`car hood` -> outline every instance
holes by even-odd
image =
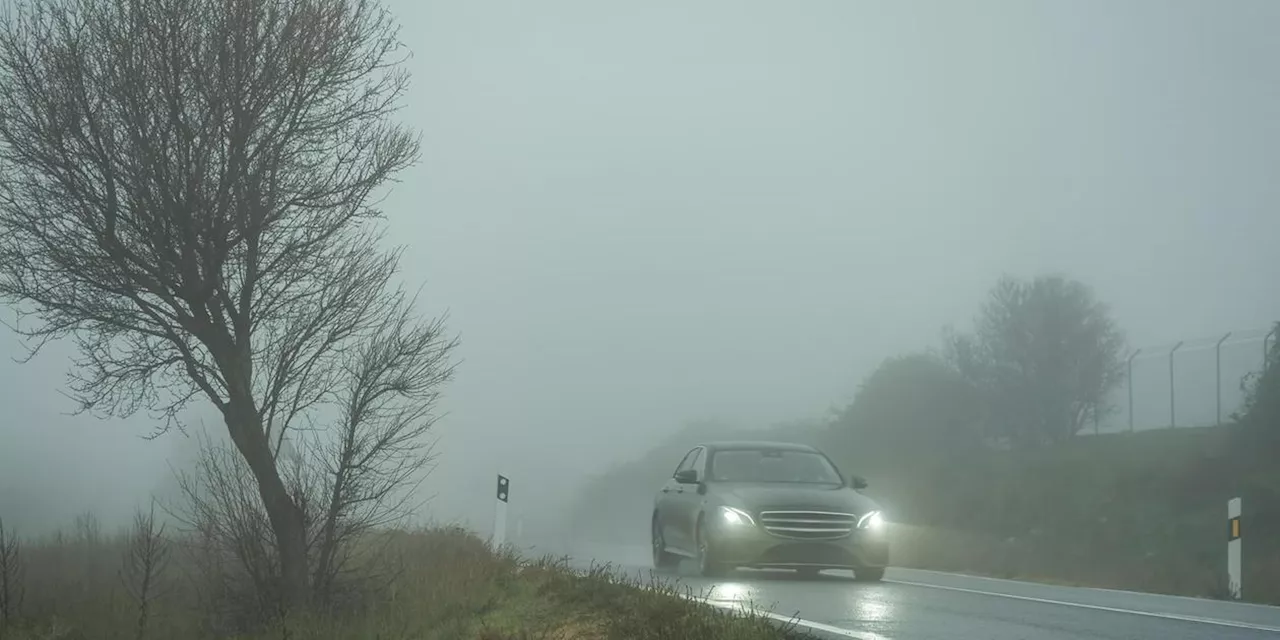
[[[805,509],[860,514],[879,508],[875,501],[850,488],[827,485],[796,485],[776,483],[727,483],[719,487],[719,493],[730,503],[753,512],[770,510]]]

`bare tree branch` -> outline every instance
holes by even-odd
[[[342,421],[336,437],[317,449],[317,460],[328,473],[327,494],[315,579],[320,587],[331,581],[340,569],[340,552],[350,541],[376,527],[390,524],[406,513],[405,508],[433,455],[425,437],[437,417],[433,414],[440,387],[453,375],[454,367],[448,360],[457,340],[445,337],[442,320],[420,321],[413,316],[414,300],[400,292],[360,348],[351,353],[345,369],[346,386],[341,393]]]

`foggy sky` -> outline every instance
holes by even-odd
[[[1273,245],[1280,229],[1280,86],[1273,62],[1280,58],[1280,4],[1273,1],[854,2],[849,0],[396,1],[415,80],[403,116],[424,132],[424,157],[386,201],[391,237],[410,245],[402,267],[409,283],[426,282],[424,311],[448,314],[463,340],[457,379],[448,389],[438,433],[443,458],[430,483],[434,517],[487,527],[494,472],[513,476],[513,511],[544,505],[611,461],[636,454],[689,419],[713,417],[759,424],[819,415],[850,398],[857,382],[885,357],[934,345],[944,324],[966,325],[999,275],[1065,272],[1094,286],[1137,347],[1266,326],[1280,316]],[[65,417],[72,404],[60,395],[68,352],[51,353],[26,366],[2,362],[5,438],[0,443],[0,515],[17,512],[33,524],[66,520],[82,509],[126,510],[164,482],[166,458],[186,446],[178,435],[142,442],[152,425],[143,415],[122,423]],[[16,340],[7,334],[3,348],[17,355]]]

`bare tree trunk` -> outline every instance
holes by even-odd
[[[255,411],[229,406],[225,412],[225,420],[233,441],[254,475],[265,510],[272,528],[279,557],[281,573],[281,604],[285,612],[297,611],[309,605],[309,587],[306,526],[303,511],[289,493],[273,457],[259,418]]]
[[[330,490],[329,502],[324,517],[324,522],[315,574],[316,595],[324,600],[329,599],[335,557],[338,552],[337,535],[337,526],[338,518],[342,511],[342,496],[346,490],[349,459],[341,459]]]

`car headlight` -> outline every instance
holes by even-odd
[[[746,511],[732,507],[722,506],[720,509],[723,522],[729,525],[745,525],[754,526],[754,520]]]
[[[883,528],[885,522],[882,513],[876,509],[865,514],[858,520],[857,525],[858,529],[869,529],[874,530]]]

